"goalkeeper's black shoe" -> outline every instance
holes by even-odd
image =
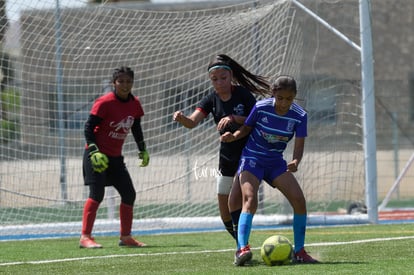
[[[310,264],[319,263],[319,261],[313,258],[302,248],[301,250],[295,253],[293,259],[293,263],[302,264]]]
[[[82,235],[79,242],[79,247],[82,248],[102,248],[102,245],[99,244],[95,242],[94,238],[89,235]]]

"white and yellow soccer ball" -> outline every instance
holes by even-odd
[[[261,247],[261,255],[263,260],[268,266],[283,265],[290,264],[292,259],[293,252],[293,248],[291,242],[286,237],[279,235],[273,235],[264,241]]]

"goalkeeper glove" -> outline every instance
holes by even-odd
[[[92,143],[88,145],[89,153],[89,157],[94,171],[98,173],[102,173],[104,171],[108,168],[108,161],[109,163],[107,156],[99,151],[98,147],[93,143]]]
[[[149,158],[150,160],[149,153],[148,154],[147,150],[142,150],[144,151],[140,151],[138,155],[140,157],[138,158],[142,160],[142,161],[140,165],[140,167],[144,167],[148,165],[149,163]]]

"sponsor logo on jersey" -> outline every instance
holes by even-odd
[[[119,132],[121,129],[124,133],[128,133],[134,122],[134,117],[130,116],[127,117],[118,122],[113,121],[108,125],[113,128],[114,128],[114,131]]]
[[[288,142],[289,140],[289,138],[284,136],[270,134],[265,132],[262,129],[260,132],[263,138],[269,143],[276,143],[281,141],[284,142]]]
[[[124,139],[126,138],[130,128],[131,128],[134,122],[134,117],[130,116],[127,117],[118,122],[113,121],[109,123],[109,126],[113,128],[113,131],[110,131],[108,135],[109,136],[115,139]]]

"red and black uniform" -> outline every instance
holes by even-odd
[[[132,133],[140,151],[145,150],[145,146],[140,119],[145,114],[137,96],[130,95],[126,101],[118,97],[115,92],[110,92],[102,96],[95,101],[92,107],[89,118],[85,124],[84,134],[87,144],[95,143],[101,152],[109,158],[108,167],[103,173],[98,173],[93,170],[89,157],[88,147],[86,144],[83,160],[83,172],[85,185],[89,185],[90,193],[84,209],[84,219],[82,231],[83,234],[90,234],[96,214],[98,208],[104,197],[105,190],[105,186],[113,186],[119,193],[121,197],[120,213],[121,217],[121,227],[127,229],[120,235],[129,235],[132,221],[132,210],[136,195],[132,180],[124,162],[124,158],[122,154],[122,147],[130,130]],[[122,223],[128,223],[124,227]]]

